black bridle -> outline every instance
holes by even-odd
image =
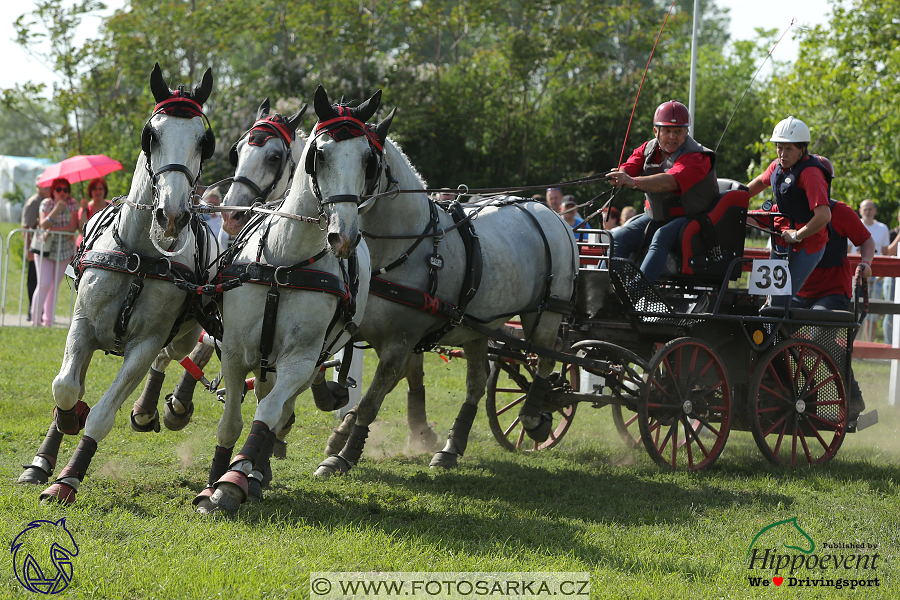
[[[257,120],[251,128],[245,132],[232,148],[233,166],[237,167],[237,147],[241,140],[250,136],[254,130],[265,130],[273,132],[278,139],[282,142],[284,151],[279,169],[271,184],[264,189],[250,179],[243,176],[234,176],[233,182],[245,185],[257,196],[252,200],[264,202],[273,191],[289,166],[289,173],[293,173],[296,167],[291,150],[291,146],[295,139],[295,134],[291,132],[280,123],[274,119],[280,115],[274,115],[265,119]]]
[[[335,195],[323,198],[317,179],[317,164],[319,152],[315,142],[324,135],[329,135],[338,142],[353,137],[366,137],[371,153],[367,161],[365,178],[366,182],[365,195],[372,194],[377,187],[382,174],[386,168],[384,157],[383,143],[369,126],[352,115],[349,108],[342,106],[336,106],[339,116],[316,124],[313,137],[310,141],[306,157],[305,167],[306,171],[312,178],[313,190],[319,204],[320,210],[324,212],[324,205],[351,202],[359,206],[363,203],[360,195],[347,194]]]

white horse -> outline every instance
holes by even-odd
[[[110,433],[118,408],[133,391],[165,345],[169,358],[185,357],[199,335],[200,327],[187,318],[192,298],[173,283],[174,278],[199,280],[206,277],[199,271],[217,255],[217,245],[196,217],[191,219],[191,197],[204,160],[211,156],[216,145],[212,130],[205,126],[201,108],[211,92],[213,83],[211,70],[206,71],[201,84],[190,93],[181,86],[174,92],[168,88],[157,63],[151,74],[150,85],[157,104],[142,133],[142,152],[138,158],[131,189],[117,215],[112,207],[96,216],[89,225],[88,240],[103,222],[108,224],[82,259],[78,295],[60,372],[53,380],[52,389],[56,406],[53,425],[32,464],[19,480],[38,483],[52,473],[62,434],[77,435],[84,427],[84,435],[66,466],[57,479],[39,497],[72,503],[98,445]],[[87,367],[96,349],[124,355],[123,364],[110,387],[91,410],[83,400]]]
[[[372,382],[358,408],[358,416],[343,450],[322,462],[316,472],[317,476],[347,471],[359,460],[365,439],[385,397],[408,368],[411,353],[422,338],[449,323],[435,315],[439,308],[438,298],[457,305],[465,292],[463,282],[468,281],[466,245],[450,214],[436,208],[423,191],[376,198],[360,209],[360,228],[367,236],[375,277],[404,287],[376,288],[376,280],[359,335],[374,347],[380,360]],[[483,206],[473,222],[481,247],[479,257],[483,263],[480,285],[466,312],[489,328],[498,328],[513,314],[520,314],[527,339],[539,347],[556,349],[559,323],[572,298],[579,257],[571,230],[547,205],[523,200],[500,206]],[[394,113],[369,131],[383,147],[383,156],[378,156],[365,136],[348,142],[340,161],[319,165],[317,173],[332,173],[356,184],[359,195],[365,192],[367,178],[376,192],[387,191],[392,176],[400,190],[425,190],[425,184],[398,146],[386,137]],[[487,338],[471,329],[457,325],[444,336],[440,343],[463,346],[467,360],[466,399],[443,450],[436,453],[431,466],[454,467],[466,447],[467,439],[487,378]],[[552,428],[541,408],[555,360],[541,356],[538,362],[538,373],[519,414],[523,424],[534,439],[545,440]],[[319,121],[341,119],[347,109],[330,105],[325,94],[317,92],[314,107]],[[413,238],[423,233],[440,233],[416,245]],[[410,306],[416,296],[421,301],[418,306]],[[437,276],[435,291],[428,290]],[[400,302],[385,299],[400,296]]]
[[[305,144],[305,137],[296,131],[306,110],[306,106],[290,117],[270,113],[270,103],[267,97],[259,106],[253,126],[230,148],[229,159],[236,170],[233,182],[223,200],[225,206],[250,206],[256,202],[266,203],[284,197]],[[143,432],[160,430],[160,419],[157,407],[169,360],[161,355],[151,368],[141,395],[135,403],[132,413],[131,423],[134,430]],[[173,392],[166,395],[163,422],[168,429],[175,431],[183,429],[190,421],[194,410],[193,396],[198,380],[186,369]],[[248,211],[223,213],[223,227],[230,235],[237,235],[252,214]],[[190,354],[190,358],[201,370],[211,359],[213,348],[205,343],[197,343]],[[281,441],[287,433],[290,427],[286,427],[278,434]]]
[[[320,377],[320,367],[327,357],[347,343],[358,328],[366,308],[371,274],[368,249],[363,242],[356,249],[356,260],[342,260],[358,240],[359,181],[330,170],[311,177],[302,167],[295,171],[290,192],[276,214],[265,219],[241,243],[232,265],[222,271],[225,283],[245,274],[252,280],[224,293],[222,304],[223,321],[222,364],[226,393],[225,409],[217,433],[218,442],[207,486],[193,501],[200,513],[221,509],[233,512],[248,498],[260,495],[264,474],[260,466],[267,461],[277,434],[293,413],[295,397]],[[252,370],[256,375],[256,394],[260,400],[247,441],[233,459],[232,453],[243,426],[240,409],[245,375]],[[354,150],[348,142],[317,143],[312,135],[299,162],[305,166],[308,152],[316,153],[310,160],[321,165],[345,162]],[[317,222],[324,217],[329,225],[323,231]]]

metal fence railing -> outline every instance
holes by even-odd
[[[41,230],[18,228],[12,230],[4,240],[0,237],[0,258],[2,263],[0,271],[0,325],[11,325],[24,326],[30,324],[27,319],[29,300],[27,290],[28,271],[29,267],[28,254],[30,250],[26,244],[22,244],[21,263],[17,273],[10,271],[14,236],[23,236],[27,234],[46,233]],[[54,304],[57,309],[54,326],[67,326],[71,321],[74,309],[75,295],[74,286],[67,284],[64,276],[60,283],[54,290]],[[68,260],[54,261],[53,277],[59,280],[60,271],[66,270]],[[79,232],[45,232],[50,236],[45,243],[49,246],[49,240],[54,236],[76,237]],[[40,288],[41,280],[48,275],[37,268],[37,288]],[[65,300],[61,307],[68,305],[68,314],[59,311],[61,299]],[[8,302],[15,305],[14,313],[8,310]],[[17,288],[10,291],[11,284]]]

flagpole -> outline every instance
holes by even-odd
[[[691,56],[690,79],[689,102],[689,115],[690,119],[689,132],[692,138],[694,134],[695,112],[696,101],[695,103],[696,85],[696,71],[698,40],[699,16],[699,0],[694,0],[693,25],[692,35]]]

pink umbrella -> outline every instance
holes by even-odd
[[[77,155],[50,166],[42,173],[37,183],[41,186],[47,186],[55,179],[60,177],[65,178],[71,183],[83,181],[103,176],[123,168],[121,163],[104,155]]]

